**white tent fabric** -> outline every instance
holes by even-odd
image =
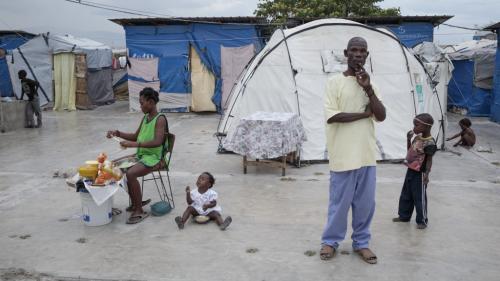
[[[87,62],[87,68],[94,69],[109,67],[112,65],[112,49],[108,46],[90,39],[84,38],[77,38],[70,35],[52,35],[49,36],[52,49],[54,54],[64,52],[81,53],[85,53]]]
[[[495,52],[497,47],[497,41],[495,40],[481,39],[483,40],[473,40],[450,46],[447,46],[444,51],[452,60],[456,60],[473,59],[480,55],[487,53]]]
[[[228,109],[223,116],[217,131],[231,137],[240,119],[258,111],[281,112],[290,112],[299,114],[305,127],[308,141],[304,143],[300,152],[300,160],[327,160],[325,131],[324,102],[324,92],[327,79],[336,73],[346,69],[345,60],[342,55],[349,39],[356,35],[367,39],[370,55],[365,66],[373,81],[379,88],[387,111],[387,120],[376,125],[378,152],[378,159],[403,159],[406,154],[406,134],[413,126],[412,120],[415,114],[430,111],[433,107],[441,107],[428,81],[428,75],[420,62],[389,32],[375,29],[352,21],[337,19],[325,19],[311,22],[288,30],[279,30],[275,32],[266,46],[255,58],[242,75],[231,93]],[[431,133],[436,137],[441,129],[440,124],[445,117],[440,114],[432,113],[436,123]]]
[[[451,78],[454,67],[449,57],[444,50],[432,42],[424,42],[412,48],[413,53],[421,59],[430,77],[431,85],[437,93],[437,98],[439,99],[439,103],[435,103],[431,100],[426,102],[429,103],[427,111],[429,113],[433,116],[438,116],[445,113],[442,112],[447,104],[448,90],[448,85]],[[447,121],[446,118],[443,120],[445,129],[447,126]],[[446,136],[440,135],[444,138]],[[443,107],[439,106],[443,104]]]

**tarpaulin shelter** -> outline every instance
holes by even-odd
[[[114,102],[112,87],[112,52],[111,48],[101,43],[85,38],[77,38],[70,35],[54,35],[46,33],[39,35],[13,50],[7,59],[11,79],[16,96],[20,97],[20,82],[17,76],[17,72],[22,69],[26,70],[29,78],[37,80],[40,84],[39,94],[41,105],[54,101],[54,110],[63,109],[74,110],[79,103],[99,105]]]
[[[495,121],[500,123],[500,40],[497,39],[497,45],[495,63],[495,67],[493,81],[492,99],[491,106],[491,120]],[[500,34],[500,22],[492,25],[484,28],[490,30],[494,30],[498,39],[498,34]]]
[[[350,38],[360,36],[367,39],[369,54],[365,68],[369,73],[372,80],[380,90],[383,102],[387,109],[387,120],[376,124],[377,133],[378,159],[403,159],[406,154],[406,133],[412,128],[414,116],[419,113],[428,112],[433,115],[435,122],[431,133],[442,145],[446,121],[437,91],[432,86],[430,77],[421,63],[397,38],[394,34],[386,30],[378,29],[351,21],[339,19],[323,19],[285,30],[277,30],[263,49],[252,61],[240,77],[230,96],[228,107],[218,127],[218,135],[226,135],[229,139],[235,131],[240,119],[259,111],[278,112],[290,112],[299,114],[305,129],[308,139],[302,146],[300,153],[300,160],[327,160],[324,106],[324,91],[328,78],[347,69],[344,51]]]
[[[14,94],[8,69],[6,57],[8,53],[12,50],[25,43],[36,35],[22,31],[10,30],[8,31],[0,31],[0,96],[5,97],[9,97],[14,96]]]
[[[130,109],[134,111],[140,110],[138,103],[138,92],[148,85],[160,91],[160,98],[159,109],[166,111],[222,111],[223,90],[231,87],[223,87],[224,73],[223,68],[235,69],[235,65],[246,65],[253,56],[255,51],[259,51],[262,47],[263,43],[256,25],[246,18],[175,18],[171,19],[153,18],[149,19],[113,19],[112,21],[123,26],[125,30],[129,61],[128,76]],[[246,49],[239,52],[227,52],[227,48],[241,48],[243,47],[252,48],[250,53]],[[236,79],[233,75],[225,80]],[[232,85],[235,81],[225,81]]]
[[[448,109],[459,109],[469,116],[490,116],[492,99],[493,79],[497,46],[497,40],[481,39],[483,40],[474,40],[465,42],[455,45],[446,47],[445,51],[453,62],[454,68],[448,90]]]

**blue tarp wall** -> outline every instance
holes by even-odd
[[[413,23],[403,23],[400,25],[392,25],[384,26],[391,30],[395,34],[404,45],[410,48],[414,47],[416,45],[425,41],[428,42],[433,42],[433,35],[434,27],[432,23]]]
[[[7,97],[13,96],[13,91],[7,64],[6,57],[2,57],[4,58],[0,58],[0,96],[4,97],[5,96],[9,96]],[[7,52],[18,47],[28,41],[33,36],[27,35],[23,35],[23,38],[19,35],[15,34],[9,34],[7,35],[0,35],[0,48],[6,50]]]
[[[448,88],[448,108],[455,106],[461,108],[465,108],[467,111],[467,115],[472,116],[490,116],[492,95],[492,90],[482,89],[474,86],[474,61],[470,60],[453,60],[454,69],[452,73],[452,78],[449,83]]]
[[[497,40],[497,48],[495,64],[495,68],[493,84],[493,91],[491,107],[491,120],[495,121],[500,123],[500,40]],[[497,35],[500,34],[500,29],[497,29],[496,32]]]
[[[191,83],[189,67],[189,54],[191,44],[200,56],[202,62],[214,75],[216,79],[215,91],[212,100],[217,108],[217,112],[221,111],[222,88],[221,73],[221,46],[230,47],[237,47],[254,44],[257,53],[261,51],[263,44],[254,25],[235,25],[192,23],[184,25],[144,26],[124,26],[126,37],[126,42],[130,57],[159,57],[158,75],[160,82],[160,90],[161,94],[172,93],[191,93]],[[129,76],[132,81],[138,77]]]

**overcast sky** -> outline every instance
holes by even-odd
[[[109,21],[110,18],[125,18],[138,17],[132,15],[89,7],[61,0],[0,0],[0,30],[18,29],[34,33],[40,33],[49,31],[54,34],[70,34],[81,37],[85,37],[108,44],[116,48],[125,47],[124,33],[122,27]],[[500,1],[494,0],[388,0],[381,3],[381,7],[400,7],[402,15],[455,15],[447,23],[466,27],[483,26],[500,21]],[[92,2],[165,15],[166,16],[190,17],[213,16],[252,16],[259,0],[87,0]],[[458,43],[472,39],[473,31],[442,26],[435,30],[435,41],[441,44]]]

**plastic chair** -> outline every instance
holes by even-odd
[[[172,189],[171,183],[169,175],[169,167],[172,155],[174,145],[175,141],[175,135],[167,132],[165,135],[165,140],[163,145],[163,149],[162,158],[154,171],[147,175],[142,178],[142,194],[144,189],[144,183],[147,181],[154,181],[159,195],[161,200],[169,203],[173,209],[175,206]],[[168,192],[163,178],[162,171],[164,171],[166,175],[167,183],[168,181],[169,192]]]

